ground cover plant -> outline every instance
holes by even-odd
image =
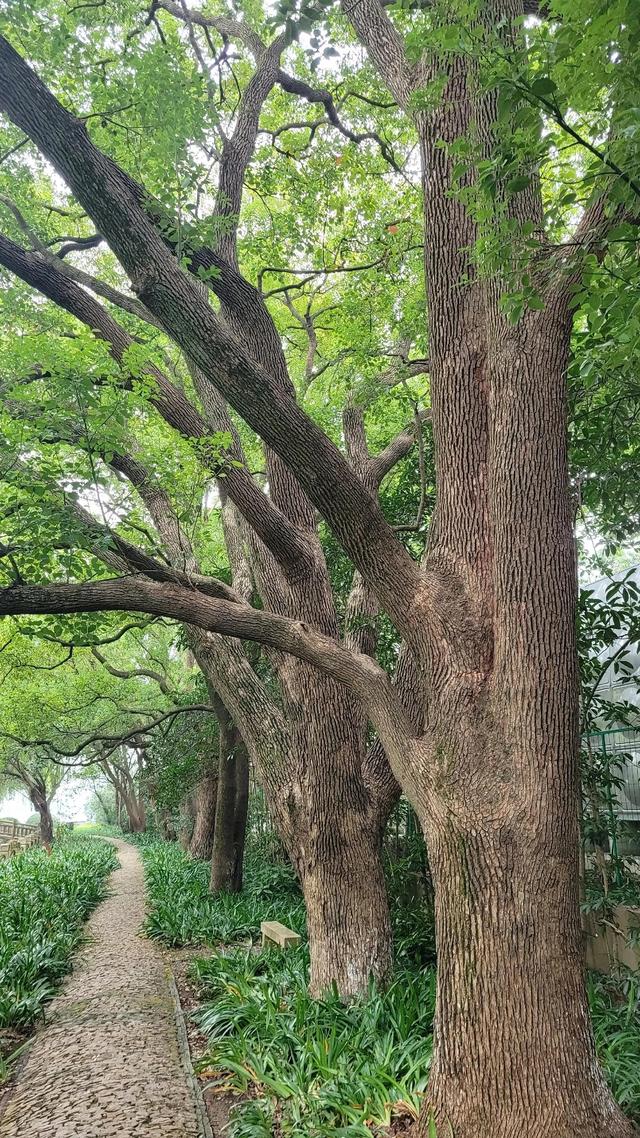
[[[385,992],[371,984],[367,994],[346,1005],[335,991],[313,1000],[308,987],[309,958],[301,893],[290,865],[268,858],[262,846],[250,841],[245,868],[245,888],[241,894],[212,896],[209,892],[209,864],[189,857],[178,844],[147,834],[127,836],[142,851],[148,895],[147,935],[174,947],[205,944],[218,947],[212,956],[194,961],[191,978],[200,1003],[193,1017],[208,1043],[198,1067],[212,1094],[237,1094],[228,1129],[230,1138],[317,1138],[401,1132],[416,1116],[429,1074],[435,990],[435,951],[433,922],[428,901],[429,880],[420,836],[386,843],[385,863],[396,958],[393,982]],[[599,1058],[614,1096],[629,1117],[640,1122],[640,987],[634,975],[602,978],[594,974],[589,979],[589,1003]],[[295,950],[255,952],[261,919],[279,919],[304,935],[302,945]],[[415,904],[416,890],[423,898],[418,910]]]
[[[292,870],[288,865],[273,865],[255,858],[248,858],[246,887],[241,894],[221,894],[213,896],[209,891],[210,865],[206,862],[192,859],[175,843],[151,839],[143,835],[136,838],[144,864],[149,909],[145,924],[146,934],[171,946],[229,943],[252,940],[258,936],[261,921],[278,919],[296,931],[303,934],[305,925],[304,904]]]
[[[10,1051],[20,1037],[42,1015],[46,1004],[71,966],[71,955],[83,937],[83,923],[96,904],[106,895],[106,878],[118,863],[113,845],[94,839],[60,840],[49,856],[43,849],[32,849],[0,862],[0,1036],[0,1052]]]
[[[67,3],[4,4],[0,97],[3,310],[0,612],[29,620],[72,656],[81,644],[99,649],[118,631],[98,613],[123,612],[127,625],[168,621],[203,673],[209,710],[218,694],[246,749],[305,895],[312,993],[319,997],[334,981],[346,1001],[392,978],[392,939],[379,839],[400,786],[426,833],[437,896],[438,987],[429,1089],[437,1129],[464,1138],[631,1138],[634,1129],[616,1108],[597,1066],[582,966],[578,858],[578,691],[575,628],[576,536],[593,522],[594,544],[637,540],[637,387],[640,15],[631,0],[423,0],[326,3],[241,1]],[[165,670],[141,666],[162,696],[114,718],[96,691],[109,767],[140,751],[113,785],[135,831],[145,829],[140,784],[149,732],[179,714]],[[245,818],[247,764],[217,764],[232,861]],[[26,724],[17,741],[84,755],[84,743]],[[112,679],[143,669],[115,658],[105,655]],[[344,558],[339,575],[327,560],[328,530]],[[431,1138],[429,1110],[418,1123],[418,1138]]]
[[[627,1115],[640,1124],[640,973],[623,974],[615,977],[590,974],[588,988],[590,1009],[598,1056],[615,1097]]]
[[[422,1042],[430,1037],[435,998],[435,971],[433,964],[424,968],[399,965],[389,988],[381,993],[372,983],[369,994],[345,1006],[334,991],[321,1000],[311,999],[307,982],[308,954],[305,947],[283,953],[272,951],[260,954],[237,949],[195,962],[192,973],[203,1004],[193,1017],[209,1041],[199,1071],[221,1093],[228,1090],[242,1097],[231,1113],[229,1138],[323,1138],[332,1135],[353,1136],[394,1132],[416,1116],[427,1081],[432,1049]],[[640,1123],[640,982],[637,975],[606,977],[589,975],[589,1001],[598,1057],[615,1098],[629,1117]]]
[[[306,931],[303,897],[292,867],[285,861],[271,861],[265,857],[263,849],[250,846],[245,857],[245,886],[241,894],[210,894],[210,863],[189,857],[176,842],[165,841],[152,834],[130,835],[126,838],[140,849],[145,871],[148,911],[145,926],[146,934],[170,946],[228,944],[258,939],[263,920],[278,920],[304,936]],[[422,895],[419,909],[414,904],[417,892],[423,893],[423,842],[408,842],[401,857],[385,856],[385,868],[396,962],[421,966],[435,961],[435,942],[432,908]]]
[[[350,1004],[343,1004],[335,991],[319,1001],[312,998],[308,988],[308,952],[304,946],[284,953],[268,950],[259,954],[240,949],[195,962],[195,977],[204,1002],[194,1018],[209,1039],[209,1047],[200,1065],[201,1073],[218,1089],[250,1096],[233,1110],[229,1133],[235,1138],[269,1138],[273,1134],[314,1138],[324,1135],[369,1135],[372,1127],[387,1126],[395,1119],[416,1117],[430,1067],[430,1048],[423,1045],[431,1030],[435,1000],[435,970],[399,969],[387,990],[381,993],[372,982],[368,993]]]

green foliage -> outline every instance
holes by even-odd
[[[0,1031],[0,1088],[10,1078],[16,1063],[28,1045],[28,1041],[24,1041],[19,1045],[14,1047],[10,1044],[5,1048],[3,1043],[2,1034]]]
[[[262,920],[278,920],[304,935],[305,929],[304,905],[297,880],[288,860],[272,860],[270,831],[260,840],[252,839],[245,857],[245,888],[241,894],[213,896],[209,893],[210,864],[191,859],[176,843],[164,841],[153,834],[128,835],[126,839],[140,848],[145,870],[149,910],[145,923],[146,934],[171,946],[246,942],[257,940]],[[424,842],[420,833],[414,833],[403,846],[402,857],[386,855],[384,866],[388,889],[396,960],[404,966],[422,967],[435,960],[434,921]]]
[[[218,723],[215,715],[205,712],[195,712],[176,717],[164,733],[154,737],[147,751],[146,778],[147,787],[153,791],[152,797],[158,809],[176,812],[199,778],[205,763],[211,768],[217,762],[218,744]],[[205,686],[199,673],[196,690],[184,695],[182,700],[184,704],[200,701],[206,703],[208,698]]]
[[[321,1138],[326,1135],[370,1136],[373,1128],[389,1124],[394,1115],[415,1115],[427,1081],[431,1051],[431,1029],[435,1000],[435,973],[409,970],[399,971],[389,989],[382,994],[372,986],[366,997],[345,1007],[335,994],[313,1001],[306,986],[307,952],[303,947],[282,953],[237,951],[195,962],[194,973],[204,1003],[194,1018],[210,1042],[200,1068],[215,1086],[239,1093],[251,1093],[252,1100],[235,1108],[230,1126],[231,1138],[270,1138],[276,1116],[279,1134],[293,1138]]]
[[[586,733],[634,722],[637,718],[637,707],[635,703],[616,700],[614,704],[597,690],[606,672],[610,672],[613,677],[627,680],[631,686],[638,684],[632,655],[640,645],[640,590],[630,571],[621,578],[610,582],[603,601],[588,589],[580,590],[578,612],[578,643],[582,689],[582,707],[581,730]]]
[[[589,1001],[598,1057],[604,1069],[615,1098],[627,1115],[635,1121],[640,1123],[640,978],[637,973],[626,976],[603,977],[590,974],[588,986]]]
[[[82,925],[91,910],[105,895],[105,879],[118,863],[113,846],[105,842],[77,838],[70,842],[57,845],[50,856],[42,849],[33,849],[0,862],[0,909],[2,916],[0,927],[0,1029],[30,1026],[43,1012],[43,1008],[70,967],[71,954],[82,938]]]
[[[277,919],[302,934],[305,925],[304,906],[292,869],[287,865],[274,866],[257,859],[247,863],[247,887],[241,894],[212,896],[209,892],[210,865],[193,860],[178,846],[142,835],[134,841],[140,848],[145,870],[149,908],[145,924],[147,935],[171,945],[231,943],[256,939],[262,920]]]
[[[578,644],[581,682],[581,737],[582,829],[584,843],[601,851],[610,848],[610,860],[599,855],[599,904],[608,905],[610,890],[618,891],[627,878],[624,860],[618,853],[619,825],[616,806],[617,791],[624,785],[623,769],[631,757],[624,749],[623,725],[635,727],[638,723],[638,706],[637,702],[638,678],[635,672],[635,660],[640,642],[640,591],[631,574],[627,572],[618,579],[612,579],[602,600],[588,588],[580,591],[578,609]],[[600,686],[605,676],[624,682],[622,691]],[[587,899],[591,908],[595,902],[595,895]]]
[[[640,908],[640,878],[626,867],[620,859],[617,876],[611,881],[607,880],[607,890],[604,892],[601,874],[595,869],[590,869],[585,876],[585,895],[581,905],[582,912],[595,912],[604,920],[611,920],[614,909],[618,906]]]

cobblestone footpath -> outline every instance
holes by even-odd
[[[97,907],[86,927],[91,940],[76,958],[74,972],[47,1011],[47,1024],[36,1036],[0,1120],[0,1138],[201,1138],[199,1115],[187,1069],[182,1060],[168,970],[159,948],[138,934],[144,915],[144,878],[138,852],[124,842],[116,841],[121,867],[110,878],[111,895]]]

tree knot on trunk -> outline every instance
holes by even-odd
[[[145,302],[145,297],[152,297],[156,286],[160,280],[160,274],[146,266],[130,276],[132,292],[142,301]]]

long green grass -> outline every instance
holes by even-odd
[[[241,894],[212,896],[209,892],[210,864],[192,859],[174,842],[164,841],[152,835],[126,835],[140,850],[145,870],[148,913],[145,923],[146,934],[172,947],[242,943],[254,940],[259,936],[260,923],[265,920],[278,920],[304,936],[306,923],[303,898],[293,870],[289,864],[269,862],[259,850],[250,850],[245,859],[245,885]],[[422,967],[435,961],[435,942],[433,917],[430,905],[407,895],[407,883],[411,884],[415,867],[409,859],[387,864],[386,869],[396,961],[402,966]]]
[[[207,863],[191,860],[177,844],[156,840],[136,840],[144,863],[148,903],[148,913],[145,923],[146,934],[171,946],[248,942],[258,937],[261,921],[278,919],[299,933],[304,933],[305,923],[304,906],[293,871],[288,865],[274,866],[255,858],[247,867],[245,888],[241,894],[212,896],[209,892],[210,867]]]
[[[234,1109],[229,1131],[231,1138],[272,1138],[275,1120],[281,1138],[320,1138],[331,1135],[371,1138],[372,1127],[387,1126],[395,1116],[415,1117],[427,1080],[431,1054],[431,1029],[435,998],[435,972],[400,969],[390,987],[382,994],[372,985],[367,997],[346,1006],[333,994],[322,1000],[311,999],[307,986],[308,955],[305,947],[283,953],[275,951],[257,954],[244,949],[194,963],[195,979],[204,1002],[194,1018],[210,1043],[199,1067],[215,1089],[251,1096]]]
[[[391,861],[386,867],[397,967],[391,987],[384,994],[371,987],[367,997],[345,1008],[335,996],[313,1001],[307,990],[308,949],[304,941],[300,949],[256,954],[250,947],[257,939],[261,920],[277,919],[305,935],[304,905],[291,867],[272,863],[254,850],[247,855],[244,892],[236,896],[213,897],[208,893],[209,865],[191,860],[177,845],[142,835],[135,839],[144,861],[148,895],[147,934],[172,946],[191,945],[229,946],[194,964],[194,979],[202,1004],[194,1016],[208,1041],[201,1072],[216,1092],[230,1091],[243,1097],[232,1113],[228,1138],[330,1138],[363,1138],[384,1130],[395,1117],[415,1114],[428,1077],[435,984],[435,949],[432,913],[426,896],[415,896],[422,887],[414,858]],[[598,1054],[615,1097],[628,1115],[640,1123],[640,975],[614,978],[589,977],[589,998]]]
[[[88,839],[75,839],[55,846],[50,856],[43,849],[32,849],[0,862],[0,1029],[29,1028],[42,1013],[45,1005],[70,967],[71,955],[83,936],[82,926],[93,907],[105,896],[107,875],[118,865],[114,847],[103,841]]]
[[[590,1008],[598,1055],[614,1095],[624,1112],[640,1124],[640,972],[610,977],[593,974],[589,976],[588,989]]]

